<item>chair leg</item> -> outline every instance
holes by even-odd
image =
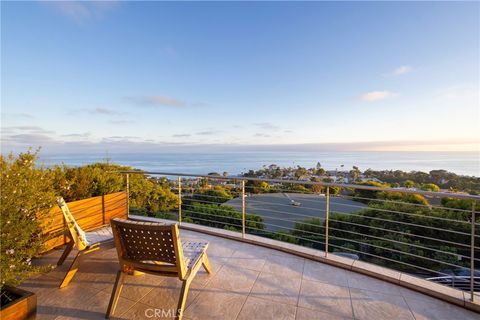
[[[211,274],[211,268],[208,257],[206,252],[203,253],[202,264],[205,270],[208,274]]]
[[[189,288],[191,280],[187,279],[188,280],[183,280],[182,286],[178,303],[176,316],[175,319],[181,320],[183,317],[183,313],[186,301]]]
[[[82,252],[78,252],[72,263],[63,280],[61,284],[60,283],[60,288],[63,288],[67,286],[71,280],[78,270],[78,266],[80,261],[80,259],[83,254]]]
[[[120,269],[117,273],[117,275],[116,280],[113,288],[110,300],[105,317],[108,320],[110,316],[114,314],[120,294],[123,287],[123,282],[125,277],[125,273],[123,273]]]
[[[62,265],[65,260],[68,256],[72,250],[74,246],[74,242],[73,241],[69,241],[71,242],[68,242],[65,249],[57,263],[57,267],[58,266]]]

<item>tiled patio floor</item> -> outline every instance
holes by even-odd
[[[368,320],[431,319],[480,319],[480,315],[395,285],[352,272],[277,251],[195,232],[181,230],[182,239],[204,239],[210,242],[208,253],[214,274],[208,276],[202,268],[190,288],[184,319],[364,319]],[[64,265],[45,275],[27,281],[20,287],[38,293],[38,319],[103,319],[106,310],[118,265],[115,249],[104,249],[88,256],[82,263],[79,271],[68,287],[64,289],[57,288],[71,260],[67,260]],[[160,319],[154,314],[161,315],[162,310],[168,316],[168,310],[176,308],[181,282],[175,278],[141,275],[128,277],[120,298],[115,318],[122,319]],[[55,264],[62,250],[57,250],[42,258],[41,262]]]

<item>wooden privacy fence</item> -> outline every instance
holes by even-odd
[[[86,231],[98,228],[106,224],[110,224],[110,219],[117,217],[126,219],[128,216],[127,192],[118,192],[115,193],[89,198],[67,203],[70,210],[81,228]],[[67,241],[64,232],[66,227],[62,212],[58,206],[55,206],[50,213],[53,220],[44,231],[52,237],[45,243],[45,250],[47,251],[59,246],[64,245]]]

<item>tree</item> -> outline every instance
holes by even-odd
[[[324,186],[320,185],[311,185],[309,186],[312,191],[316,193],[322,193],[324,189]],[[313,182],[322,182],[322,180],[320,178],[316,177],[312,177],[310,180]]]
[[[246,191],[249,192],[256,194],[261,193],[266,193],[270,191],[270,186],[267,182],[263,181],[253,180],[248,180],[245,185],[246,187]]]
[[[330,195],[339,195],[341,191],[341,188],[337,186],[330,186],[329,189],[330,187],[329,193],[330,191]]]
[[[219,203],[217,204],[223,203],[234,198],[230,191],[221,186],[216,186],[212,189],[204,189],[199,191],[199,193],[195,194],[191,197],[184,197],[183,200],[184,203],[187,204],[194,202],[209,203]]]
[[[350,170],[350,175],[352,179],[353,182],[357,181],[361,173],[361,172],[358,167],[354,166],[353,167],[351,171]]]
[[[369,203],[372,199],[377,199],[379,191],[375,190],[359,189],[355,189],[354,192],[354,197],[357,201],[365,203]],[[365,181],[367,182],[362,182],[357,185],[360,185],[369,186],[381,188],[387,188],[391,186],[389,184],[372,181]]]
[[[427,184],[423,184],[421,187],[422,190],[435,192],[439,192],[440,191],[440,187],[433,183],[429,183]]]
[[[406,180],[404,183],[405,188],[414,188],[415,186],[415,182],[411,180]]]
[[[209,182],[207,178],[200,178],[200,180],[198,182],[199,187],[203,189],[206,189],[210,187]]]
[[[295,172],[295,176],[297,179],[298,180],[307,175],[308,173],[307,169],[303,167],[299,166],[298,166]]]

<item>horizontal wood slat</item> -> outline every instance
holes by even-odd
[[[66,203],[81,228],[86,231],[93,230],[110,223],[110,219],[116,217],[125,219],[128,217],[127,206],[127,192],[119,192]],[[59,207],[55,206],[50,212],[51,221],[45,231],[51,238],[45,244],[45,250],[47,251],[59,246],[64,245],[67,241],[64,235],[65,228],[65,224],[62,213]]]

